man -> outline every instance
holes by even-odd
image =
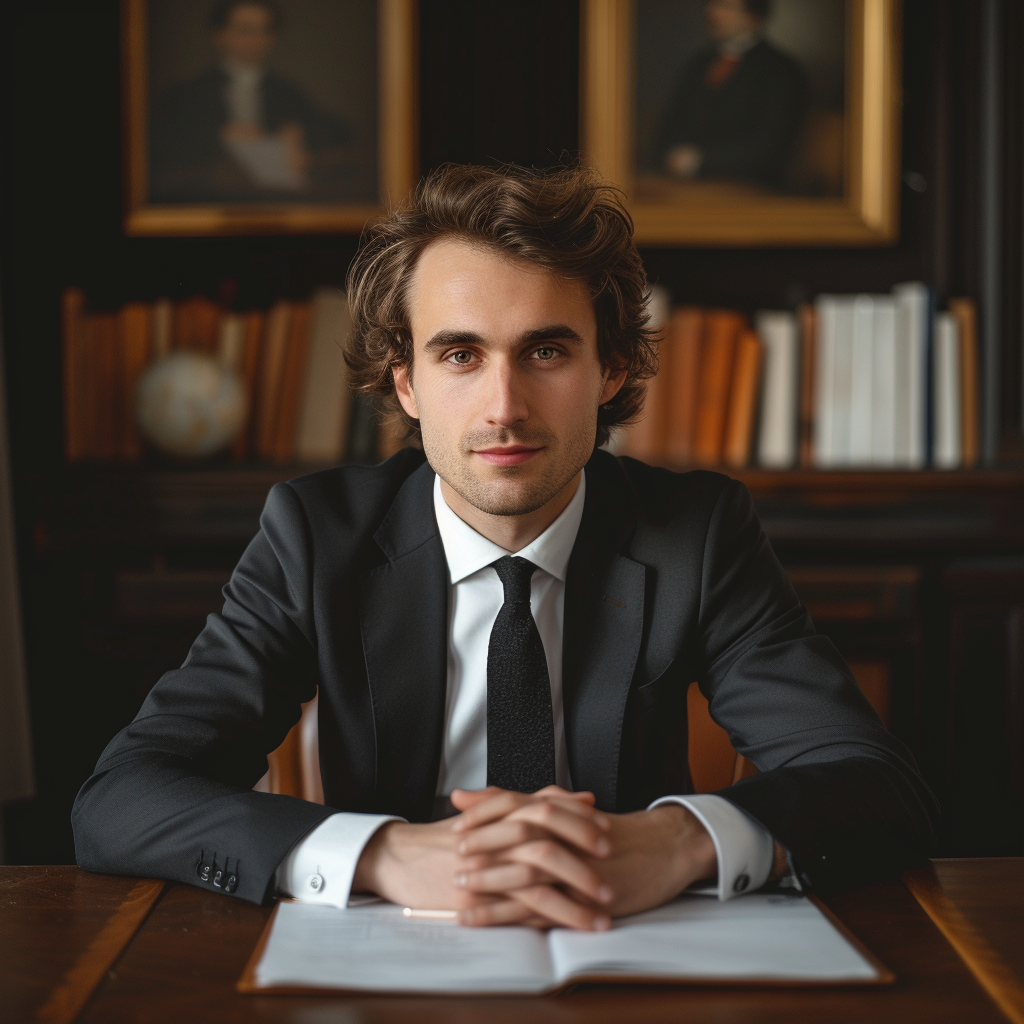
[[[280,24],[279,8],[270,0],[228,0],[215,4],[210,16],[211,39],[218,56],[217,63],[196,76],[174,86],[154,103],[150,137],[153,200],[159,201],[232,201],[276,196],[294,198],[316,186],[335,184],[349,172],[351,131],[340,119],[317,106],[299,86],[268,67]]]
[[[428,175],[407,205],[369,229],[349,274],[353,327],[348,354],[354,383],[399,407],[423,450],[405,449],[380,466],[329,469],[273,488],[255,537],[183,667],[159,680],[133,723],[112,741],[76,801],[74,823],[79,864],[92,870],[165,877],[263,902],[279,892],[344,906],[354,890],[415,907],[457,909],[464,924],[522,923],[604,929],[613,916],[656,906],[703,880],[725,899],[781,877],[798,886],[831,886],[895,871],[925,853],[937,811],[908,754],[880,725],[830,641],[817,635],[776,561],[743,486],[713,472],[674,474],[598,450],[613,426],[637,415],[653,361],[643,269],[618,195],[586,171],[449,166]],[[688,796],[686,689],[697,679],[713,714],[761,773],[714,795]],[[252,791],[273,751],[317,690],[324,806]]]
[[[703,178],[739,180],[773,188],[781,188],[806,115],[809,93],[806,73],[796,61],[762,37],[763,26],[770,12],[769,0],[707,0],[706,17],[713,44],[699,51],[687,64],[663,114],[658,142],[659,160],[670,174],[682,179]]]

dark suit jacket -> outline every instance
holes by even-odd
[[[442,751],[447,667],[447,567],[432,505],[433,472],[418,451],[404,450],[377,468],[342,467],[278,485],[270,492],[257,534],[226,587],[223,612],[211,616],[182,667],[161,677],[134,721],[111,742],[76,800],[73,817],[78,863],[92,871],[161,877],[200,885],[199,866],[214,863],[237,876],[236,895],[257,902],[271,897],[274,872],[291,846],[335,809],[393,813],[415,821],[430,820]],[[676,474],[596,451],[588,466],[585,508],[566,579],[563,656],[566,743],[574,786],[596,793],[598,807],[620,812],[643,808],[657,796],[691,792],[687,760],[686,688],[698,679],[715,718],[762,773],[719,792],[760,821],[790,852],[806,883],[826,887],[895,871],[924,854],[936,824],[937,808],[906,750],[884,730],[828,638],[816,635],[758,523],[746,488],[714,472]],[[252,791],[267,762],[319,685],[321,765],[326,806]]]
[[[746,52],[731,77],[718,87],[706,84],[707,71],[720,55],[716,46],[702,50],[685,68],[661,119],[658,166],[663,166],[666,152],[676,145],[695,145],[704,155],[698,174],[701,178],[740,179],[776,187],[781,186],[807,111],[809,88],[804,69],[789,56],[763,40]]]

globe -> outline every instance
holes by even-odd
[[[248,400],[238,375],[209,356],[198,352],[180,351],[161,359],[148,368],[139,381],[136,396],[137,421],[144,436],[163,452],[176,456],[197,458],[215,453],[230,444],[245,423],[248,410]]]

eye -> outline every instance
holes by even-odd
[[[473,359],[472,353],[466,350],[460,350],[449,354],[448,359],[456,365],[468,365]]]
[[[542,361],[549,361],[556,357],[558,353],[557,349],[549,346],[545,346],[535,350],[534,354],[536,358]]]

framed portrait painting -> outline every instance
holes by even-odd
[[[408,194],[417,174],[416,77],[416,0],[122,0],[125,185],[125,231],[133,235],[187,235],[297,232],[359,232],[367,221]]]
[[[582,0],[581,145],[585,158],[626,191],[638,239],[643,244],[770,246],[785,245],[887,245],[897,241],[900,158],[900,0]]]

